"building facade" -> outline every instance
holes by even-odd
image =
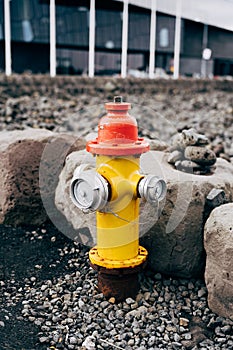
[[[11,0],[10,6],[11,51],[12,63],[12,71],[18,73],[29,71],[36,73],[48,73],[50,69],[50,0]],[[233,75],[233,31],[205,24],[198,21],[182,18],[181,22],[179,74],[186,76],[201,75],[203,67],[203,49],[207,46],[211,51],[211,57],[204,62],[207,75]],[[88,74],[90,15],[90,0],[57,0],[55,9],[56,15],[56,74]],[[123,10],[123,2],[111,0],[95,0],[95,75],[105,75],[120,74],[121,70],[122,40]],[[128,10],[127,73],[132,74],[145,75],[148,71],[150,57],[151,13],[150,9],[129,3]],[[159,68],[168,74],[173,74],[176,16],[156,10],[155,68]],[[5,66],[4,4],[4,0],[0,0],[0,69],[4,72]]]

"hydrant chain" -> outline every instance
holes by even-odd
[[[108,206],[104,212],[109,213],[110,213],[121,220],[126,221],[124,222],[133,223],[128,220],[119,216],[119,215],[115,213],[109,209],[108,210]]]

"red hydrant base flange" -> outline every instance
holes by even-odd
[[[93,141],[89,141],[86,146],[87,151],[93,154],[101,155],[116,156],[117,156],[140,155],[145,152],[149,151],[149,144],[142,138],[138,138],[137,142],[131,143],[113,143],[113,141],[104,142],[100,143],[97,139]]]

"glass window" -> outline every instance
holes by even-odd
[[[160,30],[159,37],[159,43],[160,47],[163,47],[164,48],[169,46],[169,32],[167,28],[163,28]]]

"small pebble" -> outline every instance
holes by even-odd
[[[189,324],[189,320],[186,318],[181,317],[179,320],[179,325],[185,327],[187,327]]]

